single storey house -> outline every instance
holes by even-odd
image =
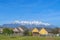
[[[43,28],[34,28],[32,31],[32,35],[35,36],[39,35],[38,36],[44,35],[48,35],[52,34],[52,30],[51,29]]]
[[[13,29],[14,33],[14,35],[20,35],[20,36],[24,35],[24,32],[28,29],[22,26],[20,27],[18,27]]]

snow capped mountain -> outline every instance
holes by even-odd
[[[50,28],[57,27],[48,23],[46,23],[39,21],[14,21],[14,22],[6,24],[1,25],[4,27],[10,27],[14,28],[15,27],[24,26],[29,28],[30,27],[52,27]]]
[[[33,25],[31,24],[38,25],[42,25],[49,26],[51,24],[47,23],[44,23],[40,21],[14,21],[13,24],[22,24],[23,25],[28,24]]]

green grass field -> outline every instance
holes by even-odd
[[[34,36],[36,37],[30,36],[8,36],[0,35],[0,40],[60,40],[60,37],[38,37]]]

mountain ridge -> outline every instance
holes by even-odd
[[[32,27],[30,28],[35,27],[51,27],[52,28],[57,27],[48,23],[46,23],[39,21],[14,21],[14,22],[1,25],[4,27],[9,27],[13,28],[21,26],[25,26],[29,28]]]

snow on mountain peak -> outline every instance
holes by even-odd
[[[29,25],[33,24],[38,25],[42,25],[49,26],[51,24],[47,23],[44,23],[40,21],[19,21],[17,20],[12,23],[24,24],[31,24]]]

